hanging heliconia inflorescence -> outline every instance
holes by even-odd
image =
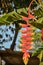
[[[20,50],[24,53],[23,56],[23,60],[25,64],[26,65],[27,65],[28,61],[30,57],[30,52],[29,54],[28,50],[32,49],[33,45],[32,47],[33,42],[31,41],[35,38],[33,38],[34,33],[32,33],[32,29],[30,24],[29,23],[27,24],[19,24],[23,27],[21,28],[24,28],[24,30],[21,30],[22,35],[20,40],[21,44],[20,45],[21,49]]]
[[[33,40],[32,42],[33,38],[34,40],[32,30],[34,29],[31,28],[31,24],[27,22],[27,21],[29,21],[31,19],[35,19],[36,20],[35,16],[33,16],[30,12],[30,7],[34,0],[32,0],[28,8],[28,17],[22,16],[21,15],[22,19],[22,20],[26,21],[26,22],[28,24],[21,24],[20,22],[20,26],[23,28],[26,28],[23,30],[21,30],[22,36],[21,37],[21,41],[20,39],[21,45],[20,43],[21,50],[24,54],[23,55],[23,60],[25,65],[27,65],[28,61],[30,57],[30,53],[28,51],[33,48],[32,43],[33,45]]]

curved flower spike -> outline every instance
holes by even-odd
[[[23,56],[23,60],[25,65],[27,65],[30,57],[30,54],[26,52],[25,52]]]

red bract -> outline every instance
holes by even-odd
[[[26,20],[32,19],[36,19],[35,16],[33,16],[30,12],[28,16],[29,17],[21,16],[23,20],[28,21]]]
[[[27,26],[27,24],[20,24],[22,23],[18,24],[23,28],[26,28]]]
[[[28,41],[24,40],[20,40],[22,44],[23,43],[26,43]]]
[[[23,57],[28,57],[29,55],[26,51],[23,55]]]
[[[30,12],[30,8],[28,8],[28,19],[35,19],[35,15],[34,17]]]
[[[32,49],[32,46],[26,46],[26,50],[28,50]]]
[[[22,16],[21,16],[23,20],[27,21],[28,19],[28,17]]]
[[[33,35],[33,33],[29,32],[31,33],[26,33],[21,35],[23,36],[22,39],[24,36],[25,39]]]
[[[28,34],[27,32],[27,37],[32,36],[34,34],[30,32]]]
[[[27,43],[20,44],[20,46],[25,47],[31,44],[33,44],[33,42],[25,42]]]
[[[24,29],[26,30],[20,30],[20,32],[25,33],[26,33],[32,30],[33,29],[28,27],[26,28]],[[30,32],[30,34],[31,34],[31,33]]]
[[[21,51],[25,53],[26,52],[28,51],[24,48],[22,48]]]
[[[34,16],[31,14],[29,14],[28,18],[31,19],[36,19],[35,16]]]
[[[30,13],[30,8],[28,8],[28,17],[22,16],[21,16],[23,20],[27,21],[27,20],[31,19],[35,19],[36,20],[35,16]]]
[[[33,42],[28,42],[25,44],[30,45],[28,44],[33,44]]]
[[[30,50],[31,48],[31,46],[27,45],[29,46],[23,46],[23,49]]]
[[[26,35],[22,35],[21,39],[22,37],[24,39],[25,38],[26,40],[27,36]]]
[[[28,61],[30,57],[30,54],[26,52],[23,54],[23,60],[25,64],[26,65],[27,65]]]
[[[22,47],[24,47],[28,44],[26,43],[21,44]]]
[[[26,30],[21,30],[22,33],[26,33],[28,31]]]
[[[32,41],[34,39],[30,37],[25,39],[28,41]]]
[[[27,31],[31,31],[33,29],[29,27],[26,28]]]
[[[22,23],[18,24],[23,28],[26,28],[27,27],[32,25],[30,23],[26,24],[20,24]]]

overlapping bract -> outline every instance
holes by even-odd
[[[21,44],[20,43],[21,50],[24,54],[23,55],[23,60],[25,65],[27,65],[28,61],[30,57],[30,55],[28,51],[28,50],[32,49],[33,45],[32,47],[33,42],[32,41],[34,38],[31,37],[34,35],[31,30],[32,30],[31,25],[29,24],[19,24],[23,27],[21,28],[24,28],[24,30],[21,30],[22,35],[20,40]],[[29,27],[28,28],[28,26],[29,26]]]

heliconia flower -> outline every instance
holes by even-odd
[[[31,19],[35,19],[36,20],[35,16],[34,16],[31,14],[29,14],[28,18]]]
[[[34,34],[35,33],[31,33],[32,28],[26,28],[25,30],[21,30],[19,31],[25,35],[25,33],[28,35],[30,34],[30,36]],[[28,33],[29,34],[27,34],[27,33]]]
[[[28,17],[22,16],[21,16],[23,20],[27,21],[28,19]]]
[[[28,8],[28,19],[36,19],[35,16],[33,16],[30,12],[30,8]]]
[[[25,39],[34,35],[34,33],[30,33],[32,32],[28,33],[22,34],[22,38],[24,38]]]
[[[31,26],[31,24],[29,23],[27,23],[27,26]]]
[[[26,51],[23,55],[23,59],[25,57],[30,57],[29,53],[27,52]]]
[[[23,24],[19,23],[20,26],[24,28],[28,27],[27,26],[27,24]]]
[[[29,27],[26,27],[27,32],[28,31],[31,31],[33,29]]]
[[[30,13],[30,8],[28,8],[28,17],[24,16],[21,16],[23,20],[28,21],[30,19],[35,19],[36,21],[36,17]]]
[[[35,15],[34,17],[31,13],[27,16],[29,17],[21,16],[24,21],[27,21],[31,19],[35,19],[36,21]]]
[[[26,24],[19,23],[19,24],[22,28],[26,28],[27,27],[32,25],[30,23]]]
[[[33,48],[33,46],[28,46],[30,45],[26,46],[26,49],[29,50]]]
[[[24,43],[18,45],[21,47],[24,47],[29,45],[34,43],[32,42],[28,42]]]
[[[23,54],[23,60],[25,65],[27,65],[29,58],[30,58],[30,54],[26,52]]]
[[[33,0],[32,1],[29,6],[28,9],[28,17],[24,16],[21,16],[23,20],[28,21],[30,19],[35,19],[36,21],[36,17],[30,13],[30,7],[33,1]]]
[[[28,58],[24,58],[23,62],[24,62],[25,65],[27,65],[29,60]]]
[[[33,47],[34,46],[26,45],[24,47],[23,45],[21,51],[23,52],[27,52],[25,51],[32,49]]]
[[[30,13],[31,10],[30,9],[31,3],[32,5],[33,0],[32,0],[28,8],[28,19],[35,19],[36,20],[35,16]]]
[[[27,23],[28,24],[21,24],[20,22],[20,25],[21,27],[27,29],[25,30],[21,30],[22,34],[22,36],[20,42],[23,43],[19,45],[22,46],[20,50],[24,53],[23,56],[23,60],[25,65],[27,65],[28,61],[30,57],[30,55],[27,51],[33,48],[34,47],[30,45],[34,43],[31,41],[35,38],[32,38],[32,37],[34,33],[31,33],[32,31],[31,32],[32,28],[30,28],[31,24],[29,23],[28,22],[28,20],[33,19],[37,20],[36,19],[35,16],[31,14],[31,12],[30,7],[34,0],[32,0],[28,8],[28,16],[27,17],[25,16],[21,16],[23,20],[27,22]]]
[[[23,53],[27,52],[28,51],[24,48],[20,49]]]
[[[23,34],[21,38],[23,38],[23,39],[28,37],[24,35]]]
[[[31,41],[35,38],[28,37],[30,38],[26,38],[27,41]]]
[[[24,30],[20,30],[21,34],[22,32],[23,34],[28,32],[32,30],[32,28],[27,28]]]
[[[26,43],[28,41],[24,40],[21,39],[20,42],[22,43]]]
[[[27,33],[27,37],[31,36],[35,33],[28,32],[30,33]]]
[[[34,43],[29,41],[25,44],[30,45],[28,44],[32,44]]]
[[[28,31],[26,30],[20,30],[21,33],[26,33]]]
[[[24,47],[28,44],[24,43],[22,44],[18,44],[22,47]]]

